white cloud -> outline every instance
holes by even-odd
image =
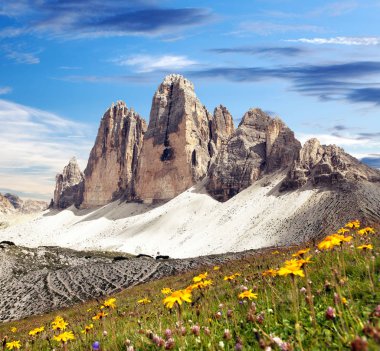
[[[360,45],[365,46],[380,45],[380,37],[333,37],[331,38],[304,38],[289,40],[286,41],[291,42],[297,42],[313,44],[320,44],[318,45],[324,44],[347,45],[354,45],[358,46]]]
[[[245,22],[240,25],[238,30],[229,34],[236,34],[240,35],[245,34],[252,33],[264,36],[269,35],[276,33],[297,32],[324,32],[323,28],[314,25],[304,24],[286,24],[269,22],[259,21],[254,22]]]
[[[2,48],[5,53],[5,55],[7,58],[20,64],[38,64],[40,63],[40,59],[36,55],[36,53],[32,52],[28,52],[22,51],[18,49],[14,49],[9,46],[3,46]]]
[[[12,88],[8,86],[3,86],[5,87],[0,87],[0,95],[4,95],[10,93],[12,90]]]
[[[119,65],[124,66],[131,66],[135,67],[136,71],[140,73],[144,73],[161,70],[166,71],[174,71],[178,70],[197,64],[197,62],[189,59],[185,56],[167,55],[160,56],[144,55],[135,55],[135,56],[120,58],[112,61]]]
[[[0,163],[0,188],[11,189],[18,192],[39,194],[41,198],[52,198],[56,173],[60,172],[72,156],[76,156],[83,171],[94,137],[86,133],[93,128],[63,118],[52,113],[0,99],[0,148],[1,152]]]

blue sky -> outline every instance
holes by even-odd
[[[221,103],[231,111],[236,124],[250,107],[259,107],[282,118],[302,142],[315,136],[325,143],[338,144],[357,157],[371,157],[373,162],[380,159],[380,35],[379,31],[380,1],[336,1],[262,0],[231,1],[177,1],[161,0],[109,1],[93,0],[46,1],[0,0],[0,191],[11,191],[22,196],[48,199],[52,197],[55,176],[74,154],[84,169],[101,117],[114,100],[124,100],[148,121],[152,97],[163,77],[169,73],[181,73],[194,82],[197,95],[211,112]]]

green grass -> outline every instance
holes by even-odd
[[[104,309],[109,315],[100,321],[93,321],[92,317],[98,312],[102,301],[94,301],[42,316],[31,317],[24,320],[0,325],[0,339],[8,335],[8,340],[21,340],[23,350],[92,350],[93,341],[100,341],[102,351],[131,350],[159,350],[167,349],[184,350],[260,350],[270,346],[274,350],[281,350],[275,341],[283,340],[283,350],[375,350],[380,348],[380,309],[377,316],[373,311],[380,303],[380,238],[376,235],[359,236],[354,234],[354,240],[330,251],[320,252],[311,247],[312,263],[307,266],[313,303],[308,296],[306,278],[295,277],[294,286],[290,276],[263,277],[262,272],[269,268],[279,268],[297,249],[280,249],[278,254],[268,251],[247,259],[233,261],[216,271],[211,267],[178,276],[169,277],[128,289],[114,296],[117,300],[115,309]],[[179,310],[176,304],[171,311],[164,307],[161,289],[167,286],[173,290],[183,289],[191,285],[193,276],[206,271],[213,284],[210,288],[192,291],[192,304],[184,302]],[[52,340],[57,333],[51,330],[51,322],[59,314],[69,323],[67,330],[74,331],[75,339],[65,344]],[[237,297],[245,287],[257,294],[257,299],[242,301]],[[40,326],[45,326],[45,332],[34,338],[27,335],[30,330]],[[357,249],[358,244],[373,243],[373,250],[367,252]],[[236,272],[242,274],[230,283],[222,278]],[[356,349],[351,345],[356,338],[368,346]],[[82,329],[92,322],[95,327],[87,334],[80,333]],[[325,317],[328,306],[334,309],[334,319]],[[165,340],[166,329],[170,330],[174,344]],[[146,297],[153,302],[140,306],[137,301]],[[313,325],[311,309],[314,305],[316,319]],[[18,329],[14,333],[10,331],[13,326]],[[161,338],[165,341],[163,346],[156,345],[162,343]],[[345,305],[342,298],[348,299]]]

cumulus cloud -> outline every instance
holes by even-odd
[[[0,162],[0,189],[11,189],[15,192],[24,193],[32,192],[41,195],[38,197],[47,199],[51,197],[54,189],[55,175],[62,170],[64,166],[73,155],[77,156],[81,166],[84,167],[93,141],[93,136],[89,135],[93,128],[66,119],[49,112],[0,99],[0,144],[2,155]]]
[[[320,38],[303,38],[286,40],[289,42],[298,42],[312,44],[316,44],[320,45],[325,44],[344,45],[351,46],[369,46],[380,45],[380,37],[348,37],[340,36],[342,37]]]

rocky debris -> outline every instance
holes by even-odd
[[[301,145],[295,138],[293,132],[278,118],[273,118],[266,114],[261,109],[250,109],[244,116],[239,126],[221,149],[209,171],[209,180],[206,185],[208,192],[216,199],[220,201],[225,201],[232,197],[255,182],[264,174],[270,173],[289,166],[297,156]]]
[[[380,182],[380,171],[373,169],[362,163],[350,155],[345,153],[343,149],[335,145],[321,145],[319,141],[315,138],[307,141],[301,149],[297,158],[292,164],[287,176],[281,186],[281,191],[297,189],[307,184],[314,186],[325,186],[340,185],[343,183],[361,181]]]
[[[82,207],[88,207],[104,205],[116,198],[124,195],[127,199],[134,198],[134,181],[136,176],[137,164],[143,141],[143,137],[146,130],[146,122],[132,109],[128,109],[125,103],[121,101],[117,101],[117,103],[112,105],[105,113],[101,121],[94,147],[92,148],[85,172],[85,182]]]
[[[227,142],[227,141],[233,133],[235,129],[232,116],[226,107],[220,105],[214,109],[213,119],[210,124],[211,138],[214,147],[213,147],[212,152],[210,152],[211,156],[215,156],[217,152],[221,149],[222,145]]]
[[[58,309],[70,306],[76,303],[97,298],[115,293],[132,286],[171,275],[179,274],[206,266],[211,267],[215,265],[228,264],[229,261],[255,255],[258,251],[253,251],[178,260],[169,259],[165,260],[156,260],[144,257],[138,258],[131,257],[123,260],[115,260],[112,253],[81,252],[54,247],[41,247],[34,249],[13,246],[0,249],[0,262],[2,269],[0,273],[0,322],[9,321],[24,318],[28,316],[46,313]]]
[[[56,175],[56,184],[54,193],[53,206],[56,208],[64,209],[72,205],[79,207],[81,203],[83,198],[84,176],[80,169],[75,157],[74,156],[64,168],[62,173]]]
[[[164,80],[154,95],[151,108],[149,126],[145,135],[137,172],[136,193],[138,198],[147,202],[171,199],[187,189],[203,178],[207,174],[210,158],[210,130],[209,125],[213,118],[195,95],[193,84],[180,75],[169,75]]]
[[[23,201],[19,196],[13,194],[7,193],[3,195],[0,192],[0,213],[5,214],[26,214],[38,212],[45,210],[47,207],[47,203],[43,201],[33,200],[28,199]]]

